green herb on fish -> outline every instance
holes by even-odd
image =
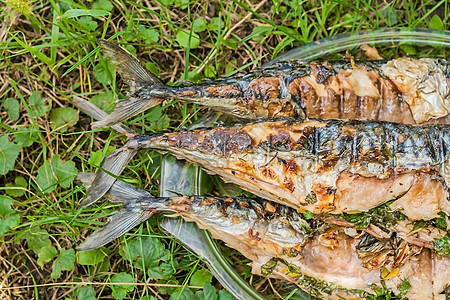
[[[389,207],[394,201],[394,199],[381,205],[371,209],[367,212],[355,213],[352,214],[344,213],[339,216],[349,222],[355,224],[355,228],[367,228],[371,224],[386,226],[387,225],[394,225],[398,223],[398,221],[407,219],[405,215],[399,211],[394,211]]]
[[[436,252],[440,255],[445,256],[450,256],[450,235],[448,232],[445,236],[440,239],[434,241],[434,248]]]

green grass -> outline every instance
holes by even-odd
[[[450,1],[392,1],[388,6],[382,1],[345,1],[339,0],[309,1],[231,1],[204,3],[182,0],[136,1],[115,0],[75,1],[70,0],[56,1],[1,0],[0,9],[0,132],[0,237],[0,299],[191,299],[199,284],[205,291],[218,293],[220,300],[228,299],[220,284],[206,271],[204,263],[159,228],[160,216],[156,216],[116,241],[97,251],[81,255],[72,251],[92,229],[100,227],[117,208],[106,202],[84,209],[79,208],[78,203],[83,194],[83,189],[72,181],[76,172],[94,172],[104,157],[123,144],[126,138],[110,130],[90,130],[91,119],[74,108],[69,100],[76,95],[89,99],[106,111],[111,111],[114,100],[124,97],[126,87],[109,64],[98,53],[97,38],[107,38],[119,43],[138,56],[146,66],[166,82],[175,83],[182,80],[197,81],[206,78],[214,78],[250,70],[295,47],[340,33],[389,27],[449,29]],[[144,134],[176,130],[194,123],[208,111],[194,105],[169,102],[161,108],[154,108],[126,123]],[[140,152],[121,176],[125,180],[154,193],[158,192],[160,154],[151,152]],[[271,298],[277,297],[266,279],[253,277],[244,261],[236,270],[256,288]],[[408,45],[398,48],[388,46],[384,55],[430,54]],[[234,264],[243,260],[240,254],[221,245],[227,259]],[[157,258],[154,251],[144,251],[148,244],[165,255]],[[114,283],[130,282],[129,286]]]

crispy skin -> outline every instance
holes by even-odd
[[[301,210],[307,210],[317,213],[328,212],[365,211],[382,203],[399,197],[411,190],[409,201],[399,201],[399,209],[406,208],[407,202],[417,201],[431,209],[422,210],[417,204],[404,211],[414,219],[429,219],[437,216],[440,211],[450,212],[447,189],[450,179],[450,136],[449,127],[445,125],[411,126],[402,124],[311,120],[302,122],[285,120],[258,123],[229,127],[220,127],[208,130],[198,130],[151,136],[139,136],[131,138],[126,145],[109,156],[102,165],[103,171],[99,172],[83,203],[94,203],[112,186],[114,177],[108,173],[119,175],[131,158],[141,149],[148,148],[170,153],[202,166],[209,172],[220,175],[224,180],[234,183],[263,198],[285,204]],[[434,194],[419,193],[420,188],[433,187]],[[356,189],[363,186],[367,190],[372,190],[370,194]],[[97,179],[104,177],[112,180]],[[416,200],[417,195],[422,197]]]
[[[109,58],[130,87],[129,96],[131,100],[121,100],[113,113],[103,120],[93,123],[94,127],[110,126],[127,119],[151,107],[159,104],[165,99],[176,99],[199,104],[240,118],[255,120],[289,117],[298,118],[314,118],[329,119],[386,121],[411,124],[428,122],[449,124],[448,114],[450,107],[450,64],[445,60],[422,58],[424,59],[401,58],[390,60],[347,61],[343,60],[307,63],[303,61],[292,60],[275,63],[266,68],[257,68],[247,74],[214,81],[207,81],[201,84],[178,87],[172,87],[165,85],[142,65],[137,59],[124,49],[107,41],[99,41],[103,54]]]
[[[327,288],[314,289],[314,296],[329,298],[339,294],[357,297],[362,292],[372,293],[373,285],[381,286],[382,267],[393,272],[391,276],[384,276],[386,286],[397,295],[399,283],[404,279],[413,281],[416,285],[410,292],[411,299],[431,299],[443,290],[448,283],[449,272],[446,268],[449,264],[449,258],[436,257],[428,251],[409,244],[394,235],[383,238],[376,238],[368,233],[360,234],[355,233],[347,234],[344,227],[324,224],[322,220],[318,219],[307,221],[297,211],[282,205],[272,204],[268,201],[243,198],[224,198],[196,196],[188,197],[155,198],[147,192],[133,187],[122,182],[116,182],[106,197],[114,202],[124,204],[123,208],[111,218],[107,225],[90,236],[79,249],[90,250],[111,241],[157,212],[173,212],[186,220],[195,222],[201,227],[211,232],[213,236],[226,242],[230,247],[234,248],[253,261],[252,273],[285,278],[308,290],[305,284],[305,276],[312,278],[320,285]],[[441,280],[432,279],[438,272],[445,277]],[[85,177],[86,184],[92,182],[91,177]]]
[[[427,59],[410,59],[400,58],[389,61],[366,61],[356,62],[336,61],[305,64],[296,60],[278,63],[266,69],[257,69],[246,75],[203,84],[172,89],[166,96],[204,105],[246,119],[270,119],[286,117],[302,117],[328,119],[385,121],[409,124],[429,122],[447,123],[446,117],[450,108],[450,89],[446,79],[449,75],[447,61]],[[145,91],[140,97],[148,97]]]
[[[279,121],[258,123],[242,126],[166,134],[144,139],[138,147],[151,148],[170,153],[203,166],[209,172],[222,176],[225,180],[238,184],[243,188],[264,198],[283,203],[299,209],[308,210],[318,213],[325,212],[365,211],[387,201],[405,195],[403,201],[396,201],[395,206],[413,219],[430,219],[436,217],[439,211],[449,211],[448,192],[445,183],[448,179],[442,167],[448,163],[450,144],[450,134],[448,126],[429,126],[417,127],[397,124],[329,121],[311,121],[302,122]]]

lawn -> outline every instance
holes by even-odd
[[[187,250],[159,226],[163,216],[156,215],[119,239],[98,250],[78,253],[75,248],[94,229],[102,226],[117,209],[117,205],[102,201],[82,210],[78,204],[84,193],[83,187],[73,181],[77,172],[95,172],[105,156],[122,146],[127,138],[111,129],[90,130],[91,118],[77,109],[71,102],[74,96],[84,97],[107,112],[113,111],[114,100],[125,98],[127,87],[109,62],[99,54],[96,40],[100,38],[109,39],[123,46],[141,60],[149,70],[169,84],[180,84],[244,73],[298,46],[343,33],[392,27],[446,30],[450,27],[450,1],[366,1],[325,0],[321,1],[209,1],[163,0],[157,1],[95,0],[91,1],[53,0],[48,1],[2,0],[0,10],[0,133],[0,299],[7,299],[233,299],[208,270],[201,259]],[[208,113],[208,109],[175,101],[168,101],[124,122],[139,133],[146,134],[179,130],[195,124]],[[161,154],[151,151],[142,151],[128,166],[121,178],[156,195],[159,191]],[[229,263],[237,264],[236,271],[257,290],[271,299],[279,299],[278,287],[283,284],[252,275],[245,259],[238,253],[219,244]],[[408,43],[396,47],[385,47],[383,55],[430,55]],[[212,178],[213,182],[229,193],[240,193]]]

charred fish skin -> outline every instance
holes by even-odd
[[[290,208],[263,200],[256,200],[242,197],[232,198],[227,198],[200,196],[154,197],[149,193],[120,181],[116,181],[106,196],[111,202],[123,204],[123,208],[113,217],[105,227],[95,232],[77,249],[81,251],[96,249],[117,238],[154,214],[159,212],[168,213],[173,212],[187,220],[194,221],[201,227],[213,232],[216,231],[243,239],[250,243],[257,244],[265,249],[265,255],[279,256],[288,253],[296,253],[312,234],[313,232],[308,222],[304,220],[301,214]],[[90,184],[94,174],[82,174],[78,179]]]
[[[376,239],[366,233],[352,237],[346,234],[344,227],[322,224],[312,225],[303,219],[302,215],[290,208],[261,200],[242,198],[225,198],[196,196],[162,197],[154,197],[147,192],[136,188],[118,180],[106,196],[113,202],[123,204],[121,210],[111,218],[106,226],[96,231],[79,246],[78,250],[85,251],[97,248],[113,240],[157,212],[173,212],[187,220],[196,222],[199,226],[211,232],[213,236],[224,241],[231,247],[236,249],[253,261],[252,272],[268,276],[287,275],[286,279],[298,283],[302,288],[307,288],[305,279],[309,278],[316,282],[320,281],[331,288],[322,290],[316,295],[327,298],[337,292],[355,296],[362,292],[366,295],[373,293],[373,285],[380,286],[384,278],[387,287],[397,294],[397,285],[404,279],[415,278],[433,287],[433,293],[442,292],[444,279],[435,286],[429,273],[439,271],[447,279],[450,273],[445,268],[449,263],[449,258],[435,257],[436,262],[426,274],[415,270],[416,259],[410,259],[428,250],[409,245],[394,236],[390,239]],[[398,274],[401,278],[394,276],[383,278],[379,269],[384,267]],[[83,181],[91,184],[93,174],[88,174]],[[286,267],[278,268],[276,262],[280,262]],[[427,258],[420,257],[420,262]],[[311,222],[318,223],[319,219]]]
[[[410,200],[394,204],[405,209],[415,196],[422,194],[424,201],[421,205],[431,204],[425,210],[415,205],[409,210],[411,219],[433,219],[441,211],[450,212],[447,189],[450,137],[449,127],[444,125],[415,126],[378,122],[351,122],[310,120],[302,122],[290,120],[283,120],[228,127],[163,134],[152,136],[141,136],[130,139],[124,147],[107,157],[101,168],[118,176],[136,152],[145,148],[166,152],[200,165],[209,172],[220,175],[223,179],[237,184],[246,190],[266,199],[282,203],[298,209],[307,210],[317,213],[355,211],[365,211],[397,197]],[[83,204],[96,202],[112,185],[114,181],[96,180],[88,192]],[[363,186],[377,192],[376,185],[384,190],[372,201],[356,199],[356,193],[350,186],[357,188]],[[423,191],[436,191],[433,195],[425,195]],[[106,172],[99,171],[98,177]]]
[[[278,153],[278,159],[282,159],[279,155],[286,155],[290,157],[304,157],[323,162],[317,167],[322,168],[329,163],[340,159],[346,161],[351,168],[364,175],[382,177],[391,172],[400,173],[416,170],[425,170],[444,163],[448,160],[450,153],[450,127],[437,125],[417,126],[389,123],[348,122],[311,120],[302,122],[285,120],[283,121],[261,122],[242,126],[222,127],[206,130],[201,130],[162,134],[151,136],[142,136],[137,139],[134,149],[151,148],[161,148],[161,150],[169,150],[173,147],[182,149],[212,153],[219,158],[226,159],[234,155],[240,155],[262,153]],[[381,164],[381,168],[374,167],[370,164]]]
[[[298,171],[299,166],[293,164],[289,167],[288,159],[302,158],[311,159],[317,163],[315,172],[322,172],[333,166],[339,161],[344,161],[345,165],[354,173],[366,176],[387,177],[392,173],[400,174],[405,172],[418,171],[427,171],[448,161],[450,153],[450,127],[434,125],[430,126],[412,126],[389,123],[379,123],[328,121],[312,120],[303,122],[285,121],[264,122],[241,126],[215,128],[210,130],[202,130],[173,133],[139,138],[139,148],[152,148],[170,152],[187,150],[186,159],[190,154],[195,156],[195,151],[214,155],[219,161],[217,166],[220,166],[220,160],[233,159],[233,155],[238,155],[243,162],[248,155],[248,161],[252,163],[253,156],[268,154],[267,158],[271,158],[276,152],[278,161],[285,166],[286,171]],[[270,162],[265,160],[263,165]]]
[[[108,41],[98,40],[103,53],[117,69],[130,87],[129,95],[130,99],[119,101],[115,111],[105,119],[93,123],[93,128],[109,126],[129,118],[151,107],[159,104],[165,99],[175,99],[195,103],[245,119],[256,120],[289,117],[302,119],[307,118],[386,121],[412,124],[430,121],[448,124],[447,116],[450,108],[450,73],[447,61],[438,59],[419,59],[401,58],[388,61],[336,61],[311,63],[295,60],[279,62],[267,68],[258,68],[244,75],[182,87],[172,87],[165,85],[141,64],[137,59],[124,49]]]

